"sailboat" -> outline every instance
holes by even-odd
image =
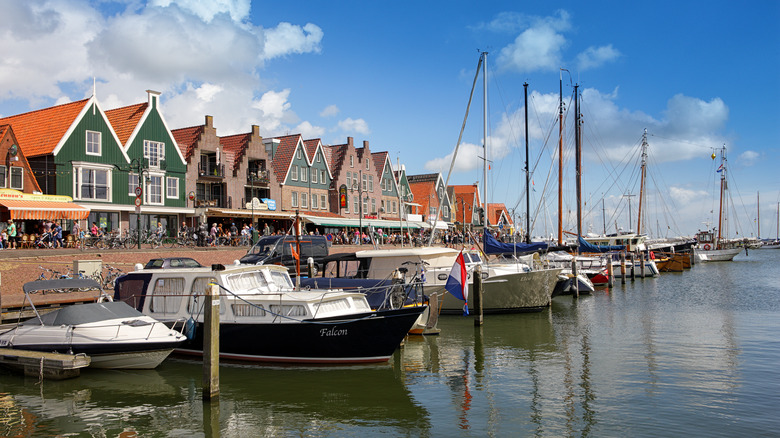
[[[740,253],[742,248],[732,246],[722,234],[724,220],[723,216],[724,208],[724,198],[726,190],[728,189],[726,176],[727,172],[726,150],[725,145],[721,150],[721,164],[717,171],[720,175],[719,215],[717,228],[714,230],[709,230],[701,231],[696,234],[696,243],[694,246],[694,256],[697,262],[712,261],[732,261],[736,255]]]
[[[780,249],[780,203],[778,203],[777,210],[777,232],[776,237],[774,241],[767,241],[759,248],[768,249]]]

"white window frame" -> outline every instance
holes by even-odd
[[[166,199],[179,199],[179,178],[173,177],[166,177]]]
[[[354,156],[350,156],[350,168],[354,168]]]
[[[308,193],[304,192],[301,192],[301,208],[308,209]]]
[[[22,167],[18,166],[9,166],[9,177],[8,175],[9,180],[8,184],[11,189],[23,190],[24,184],[24,172]],[[14,181],[15,173],[18,174],[19,179],[20,183],[19,185],[14,185]]]
[[[350,171],[347,171],[346,174],[346,184],[348,189],[352,189],[352,175]]]
[[[320,194],[320,208],[324,210],[327,209],[327,204],[326,197],[323,193],[321,196]]]
[[[318,182],[318,173],[317,169],[311,169],[311,181],[313,184],[317,184]]]
[[[0,165],[0,188],[7,188],[8,184],[8,170],[7,166],[3,165]]]
[[[303,182],[307,182],[308,180],[308,168],[303,166],[301,166],[300,171],[300,181]]]
[[[321,162],[321,153],[318,152],[316,156],[316,162]]]
[[[297,149],[296,154],[296,159],[300,160],[301,158],[302,160],[302,153],[301,149]]]
[[[73,162],[73,174],[72,178],[73,188],[73,200],[107,202],[112,202],[112,186],[113,180],[112,175],[113,165],[102,165],[97,163],[83,162]],[[106,198],[91,198],[82,196],[82,172],[85,170],[100,171],[106,172]]]
[[[374,189],[374,182],[373,175],[369,175],[369,187],[368,191],[373,193]]]
[[[86,155],[97,156],[101,156],[102,152],[102,133],[97,131],[93,131],[87,130],[85,133],[85,147]],[[91,146],[95,146],[92,149]]]
[[[298,207],[298,192],[293,191],[292,193],[291,191],[291,206],[295,208],[296,207]]]
[[[368,182],[368,176],[369,175],[366,174],[362,175],[362,191],[365,192],[367,191],[368,185],[367,180]]]
[[[136,196],[135,191],[136,189],[139,185],[139,175],[134,173],[130,173],[128,176],[128,195],[132,196]]]
[[[290,176],[291,180],[296,181],[298,181],[298,166],[294,165],[292,165],[290,171]]]
[[[316,194],[312,194],[311,199],[311,209],[316,210],[314,209],[319,209],[318,202],[318,197]]]
[[[164,205],[164,185],[165,175],[162,173],[150,173],[145,181],[144,188],[144,203],[150,205]],[[156,188],[158,184],[153,184],[156,179],[159,179],[159,193],[152,188]]]
[[[370,160],[367,159],[366,162],[366,170],[370,170]]]
[[[326,183],[325,172],[324,170],[320,170],[320,182],[324,184]]]
[[[165,143],[161,142],[154,141],[148,140],[144,140],[144,158],[148,159],[149,167],[151,169],[160,169],[160,162],[165,159]]]

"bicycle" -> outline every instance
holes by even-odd
[[[105,267],[108,272],[104,275],[101,274],[102,281],[101,285],[103,289],[114,289],[116,279],[124,275],[125,275],[124,271],[111,265],[106,265]]]

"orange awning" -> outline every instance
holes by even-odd
[[[75,220],[88,218],[90,210],[77,204],[70,202],[44,201],[32,200],[16,200],[0,199],[0,206],[9,211],[11,219],[18,220],[58,220],[66,219]]]

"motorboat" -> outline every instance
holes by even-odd
[[[375,311],[371,309],[364,294],[358,291],[295,288],[286,267],[274,265],[234,265],[197,268],[145,269],[141,266],[119,279],[115,287],[114,300],[126,302],[139,311],[171,325],[186,321],[188,340],[176,349],[177,353],[199,356],[203,354],[204,328],[204,307],[208,285],[216,285],[219,290],[219,342],[221,359],[248,362],[274,362],[331,364],[385,362],[390,358],[419,316],[427,307],[423,306]]]
[[[91,279],[59,279],[34,281],[23,286],[26,297],[34,311],[35,317],[19,323],[0,334],[0,347],[47,352],[88,355],[91,359],[90,368],[130,369],[151,369],[157,367],[178,346],[186,340],[185,336],[149,316],[143,314],[125,303],[109,301],[69,305],[41,315],[33,304],[30,295],[34,292],[101,289],[98,283]]]

